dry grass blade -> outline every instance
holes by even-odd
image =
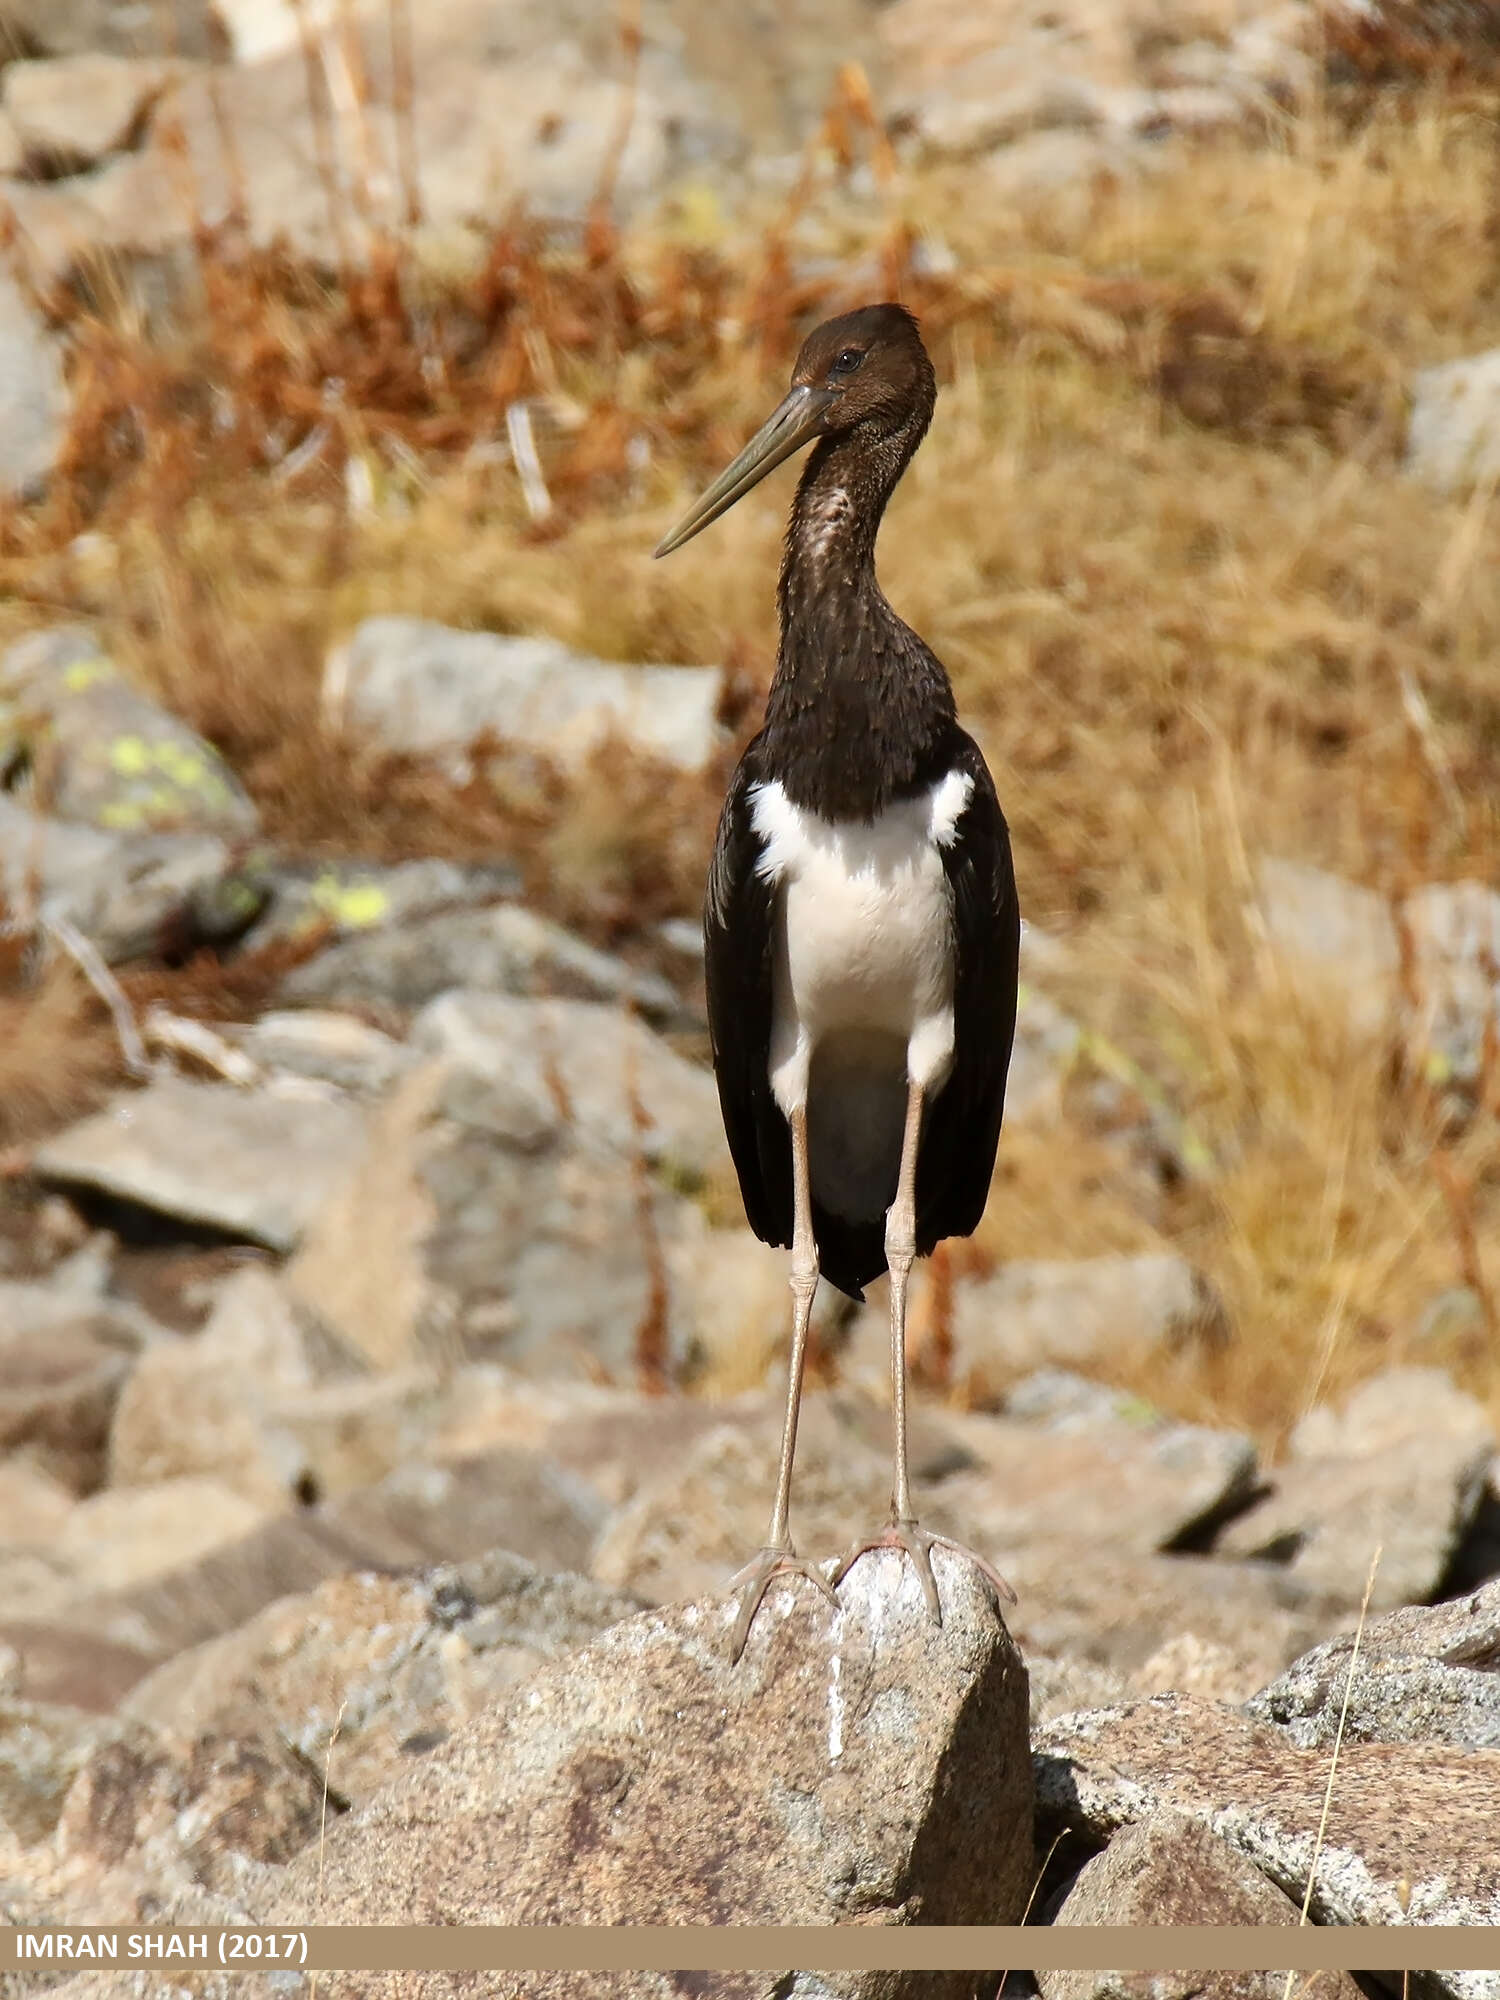
[[[1299,1915],[1299,1925],[1307,1925],[1316,1881],[1317,1865],[1322,1852],[1332,1802],[1337,1770],[1364,1630],[1383,1547],[1377,1545],[1373,1553],[1353,1639],[1334,1742],[1331,1750],[1329,1771],[1307,1881]],[[1289,1972],[1283,2000],[1291,2000],[1296,1972]]]

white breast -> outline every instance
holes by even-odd
[[[866,1068],[899,1069],[893,1081],[903,1094],[906,1077],[935,1090],[952,1067],[953,932],[951,900],[940,853],[953,842],[974,786],[969,774],[955,770],[926,792],[889,808],[872,823],[832,823],[792,803],[776,782],[756,786],[751,796],[752,823],[764,846],[757,872],[779,887],[776,992],[770,1067],[773,1090],[784,1112],[807,1100],[809,1072],[819,1046],[836,1037],[844,1049],[826,1051],[846,1072],[862,1047]]]

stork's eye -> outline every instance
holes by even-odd
[[[863,349],[847,348],[840,352],[832,364],[830,373],[835,375],[852,374],[860,365],[865,357]]]

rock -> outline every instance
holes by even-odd
[[[160,55],[219,58],[227,52],[217,8],[210,0],[171,0],[171,4],[143,8],[130,0],[4,0],[0,8],[0,33],[4,46],[55,57],[102,50],[123,55]]]
[[[82,1878],[96,1907],[158,1912],[165,1900],[200,1885],[228,1892],[242,1887],[246,1872],[237,1865],[242,1859],[265,1865],[287,1861],[318,1834],[326,1818],[337,1817],[338,1801],[325,1799],[321,1776],[268,1736],[248,1742],[204,1737],[189,1745],[171,1742],[135,1724],[101,1745],[81,1768],[68,1793],[54,1837],[58,1856],[76,1882]]]
[[[1033,1882],[1025,1668],[971,1570],[937,1555],[946,1619],[934,1628],[904,1561],[889,1555],[868,1559],[848,1579],[837,1615],[814,1592],[797,1593],[756,1622],[743,1660],[731,1667],[726,1640],[734,1612],[719,1599],[640,1615],[544,1670],[506,1705],[489,1708],[332,1832],[322,1857],[304,1857],[273,1892],[276,1922],[317,1907],[324,1921],[673,1923],[1016,1922]],[[496,1994],[581,1992],[580,1981],[492,1979]],[[645,1974],[585,1990],[666,1995],[670,1981]],[[969,1992],[968,1984],[923,1977],[923,1993]]]
[[[1440,494],[1453,495],[1500,478],[1500,349],[1495,349],[1417,370],[1412,379],[1405,463],[1408,473]]]
[[[75,1496],[61,1483],[16,1456],[0,1460],[0,1536],[8,1546],[44,1544],[55,1540],[68,1522]]]
[[[254,861],[238,861],[230,844],[214,835],[124,834],[39,816],[0,792],[0,895],[13,911],[30,909],[32,882],[40,886],[39,911],[45,917],[66,921],[93,942],[109,964],[118,964],[231,939],[252,920],[264,896]]]
[[[101,1745],[118,1737],[118,1725],[70,1708],[0,1696],[0,1829],[8,1828],[23,1846],[35,1846],[50,1835],[61,1813],[68,1789],[78,1772]]]
[[[546,1574],[503,1550],[485,1557],[409,1579],[360,1573],[332,1578],[309,1594],[280,1599],[239,1628],[175,1657],[130,1692],[121,1713],[165,1730],[252,1740],[266,1732],[291,1745],[307,1767],[327,1774],[334,1793],[358,1802],[432,1750],[476,1711],[536,1672],[547,1661],[577,1648],[640,1609],[639,1602],[577,1576]]]
[[[716,1089],[708,1070],[677,1055],[665,1042],[617,1008],[565,1000],[533,1002],[487,993],[451,992],[429,1005],[412,1026],[412,1046],[447,1063],[473,1107],[469,1115],[476,1129],[485,1129],[482,1087],[517,1078],[529,1097],[561,1105],[560,1119],[583,1140],[625,1155],[638,1151],[653,1165],[668,1164],[678,1173],[698,1177],[724,1162],[725,1146]],[[496,1129],[507,1129],[502,1102],[496,1106]]]
[[[1219,1553],[1282,1562],[1293,1585],[1348,1604],[1360,1603],[1377,1548],[1381,1551],[1369,1602],[1378,1610],[1430,1596],[1438,1589],[1479,1507],[1496,1441],[1483,1410],[1436,1369],[1392,1369],[1372,1379],[1350,1397],[1341,1413],[1320,1407],[1303,1420],[1289,1441],[1287,1461],[1274,1471],[1271,1495],[1230,1524],[1215,1545]]]
[[[1406,1607],[1365,1623],[1354,1659],[1354,1634],[1348,1632],[1311,1650],[1244,1705],[1254,1719],[1281,1725],[1296,1744],[1307,1749],[1331,1745],[1342,1727],[1344,1742],[1438,1743],[1500,1750],[1500,1584],[1499,1580],[1466,1597],[1430,1607]]]
[[[24,497],[36,493],[50,474],[64,439],[68,409],[60,345],[43,324],[10,271],[0,272],[0,490]]]
[[[1265,1648],[1254,1638],[1235,1644],[1203,1639],[1190,1629],[1173,1635],[1130,1675],[1131,1691],[1146,1695],[1167,1692],[1180,1692],[1233,1705],[1243,1702],[1254,1692],[1261,1677]]]
[[[45,806],[54,816],[119,833],[194,833],[232,840],[253,838],[258,829],[258,811],[229,767],[211,746],[179,720],[131,686],[86,628],[64,627],[33,634],[13,644],[0,659],[0,762],[21,756],[46,762]],[[4,72],[8,88],[17,68],[45,67],[22,64]]]
[[[995,1403],[1018,1375],[1037,1368],[1119,1364],[1122,1358],[1139,1359],[1158,1348],[1177,1349],[1194,1338],[1213,1339],[1225,1326],[1224,1308],[1208,1284],[1185,1260],[1171,1252],[1053,1261],[1016,1261],[978,1282],[957,1284],[953,1293],[952,1336],[965,1401],[976,1408]]]
[[[549,638],[511,638],[459,630],[412,618],[383,617],[366,620],[328,662],[324,694],[328,719],[402,755],[463,757],[482,736],[550,757],[566,769],[580,769],[598,747],[615,737],[635,751],[687,771],[700,771],[722,741],[717,719],[723,679],[718,668],[633,667],[593,659]]]
[[[774,1483],[781,1419],[775,1403],[765,1397],[756,1416],[741,1415],[702,1433],[677,1454],[663,1457],[656,1472],[612,1518],[594,1553],[592,1573],[605,1582],[634,1591],[652,1603],[705,1596],[717,1591],[763,1542]],[[813,1391],[803,1401],[793,1490],[792,1533],[799,1551],[818,1560],[841,1554],[857,1533],[879,1525],[889,1513],[890,1458],[864,1441],[850,1420],[846,1406]],[[932,1527],[957,1532],[945,1507],[923,1503],[923,1518]],[[793,1587],[776,1584],[775,1595]]]
[[[140,1488],[108,1488],[76,1504],[64,1529],[48,1550],[48,1572],[34,1571],[28,1588],[12,1556],[0,1568],[9,1618],[53,1620],[87,1592],[125,1590],[176,1569],[246,1534],[262,1517],[264,1511],[215,1478],[183,1476]]]
[[[229,1277],[202,1332],[178,1342],[160,1342],[141,1357],[119,1402],[110,1439],[111,1478],[124,1488],[192,1474],[217,1475],[261,1508],[277,1511],[288,1505],[309,1471],[306,1456],[280,1412],[312,1389],[312,1371],[293,1311],[270,1271],[248,1266]]]
[[[124,1692],[157,1664],[158,1655],[105,1640],[95,1633],[69,1626],[21,1620],[0,1623],[0,1645],[17,1663],[17,1693],[31,1703],[83,1710],[95,1714],[112,1714]]]
[[[1407,1026],[1410,1039],[1424,1060],[1429,1081],[1476,1094],[1482,1083],[1485,1042],[1500,1017],[1500,895],[1479,881],[1428,885],[1405,898],[1403,912],[1413,957],[1414,1013]]]
[[[959,1508],[989,1543],[1008,1546],[1052,1531],[1058,1523],[1098,1545],[1147,1552],[1202,1542],[1225,1514],[1237,1508],[1255,1489],[1258,1459],[1252,1441],[1243,1435],[1172,1421],[1141,1400],[1056,1369],[1026,1377],[1008,1396],[1004,1417],[969,1416],[950,1420],[955,1437],[970,1453],[975,1469],[958,1471],[944,1489],[950,1504]]]
[[[143,1090],[118,1094],[106,1110],[70,1128],[36,1150],[33,1167],[40,1177],[65,1186],[82,1187],[283,1253],[292,1250],[331,1193],[358,1158],[365,1134],[365,1115],[349,1101],[307,1089],[245,1092],[228,1085],[160,1076]]]
[[[1019,997],[1016,1030],[1006,1088],[1006,1120],[1011,1123],[1023,1121],[1052,1124],[1062,1119],[1063,1086],[1083,1041],[1081,1029],[1042,992],[1024,983]]]
[[[1130,1684],[1111,1669],[1091,1661],[1027,1651],[1026,1657],[1030,1694],[1030,1716],[1033,1733],[1058,1717],[1092,1709],[1111,1707],[1129,1698]]]
[[[380,1096],[417,1065],[406,1045],[352,1014],[308,1008],[266,1012],[234,1034],[240,1049],[260,1069],[281,1075],[309,1078],[361,1096]]]
[[[134,141],[152,104],[178,75],[180,66],[154,59],[90,52],[65,57],[14,62],[6,67],[3,81],[4,107],[23,145],[27,166],[47,178],[83,171]]]
[[[1221,1650],[1233,1658],[1235,1676],[1249,1686],[1263,1685],[1324,1635],[1337,1613],[1313,1601],[1290,1605],[1283,1601],[1280,1573],[1262,1565],[1222,1563],[1200,1557],[1137,1553],[1075,1535],[1060,1521],[1045,1535],[1011,1546],[994,1542],[982,1545],[1019,1596],[1008,1620],[1028,1658],[1039,1653],[1103,1667],[1131,1682],[1157,1679],[1157,1665],[1166,1647],[1173,1674],[1184,1657],[1183,1635],[1193,1635],[1196,1651]]]
[[[1337,990],[1347,1005],[1352,1026],[1362,1034],[1378,1034],[1389,1024],[1395,1003],[1399,955],[1398,935],[1387,898],[1321,870],[1284,860],[1265,857],[1257,870],[1259,910],[1267,937],[1291,971]]]
[[[76,1314],[43,1331],[8,1334],[0,1323],[0,1455],[23,1454],[28,1466],[76,1494],[89,1492],[101,1483],[111,1418],[128,1369],[128,1357],[90,1331],[85,1315]]]
[[[331,942],[411,922],[430,915],[468,909],[519,895],[523,884],[517,868],[503,863],[479,867],[430,858],[380,864],[359,860],[277,861],[266,871],[271,894],[269,907],[256,927],[253,942],[258,946],[271,940],[297,942],[322,934]]]
[[[436,1353],[492,1358],[537,1374],[634,1378],[639,1330],[656,1315],[669,1364],[687,1345],[681,1302],[663,1292],[666,1250],[686,1223],[681,1186],[695,1182],[725,1154],[713,1079],[619,1009],[567,1001],[537,1001],[455,992],[431,1004],[413,1025],[412,1047],[432,1060],[382,1107],[361,1163],[320,1217],[286,1274],[293,1296],[347,1348],[380,1369]]]
[[[1500,1750],[1458,1750],[1442,1744],[1345,1743],[1331,1789],[1327,1751],[1295,1746],[1282,1731],[1218,1705],[1175,1694],[1055,1721],[1039,1732],[1034,1748],[1041,1838],[1063,1825],[1100,1839],[1163,1810],[1178,1810],[1208,1826],[1299,1904],[1312,1874],[1311,1920],[1331,1924],[1489,1924],[1500,1915],[1500,1849],[1495,1822],[1500,1798]],[[1492,1990],[1490,1974],[1430,1973],[1428,1990],[1458,2000],[1480,2000]]]
[[[1119,1831],[1105,1850],[1085,1863],[1052,1920],[1060,1926],[1257,1925],[1297,1926],[1299,1908],[1204,1823],[1178,1812],[1157,1812]],[[1284,2000],[1286,1972],[1142,1973],[1051,1971],[1038,1975],[1043,2000]],[[1358,2000],[1360,1989],[1346,1973],[1320,1973],[1307,1978],[1300,1989],[1318,2000]]]
[[[374,1003],[407,1010],[419,1008],[457,987],[485,994],[556,995],[598,1002],[628,1001],[650,1020],[671,1022],[682,1016],[682,1005],[669,983],[592,947],[557,924],[517,904],[435,913],[347,937],[296,967],[280,984],[280,997],[287,1002]]]
[[[537,1451],[517,1446],[460,1459],[406,1464],[377,1484],[272,1520],[190,1563],[125,1589],[95,1588],[90,1594],[68,1596],[50,1616],[147,1657],[150,1665],[242,1624],[274,1599],[313,1589],[327,1578],[357,1569],[392,1571],[465,1561],[503,1547],[547,1570],[583,1570],[603,1524],[606,1508],[585,1482]],[[26,1657],[26,1629],[18,1620],[5,1628],[8,1639]],[[142,1497],[165,1490],[144,1488]]]
[[[1091,131],[1158,144],[1165,135],[1261,124],[1268,102],[1297,103],[1314,83],[1315,10],[1302,6],[1255,9],[1150,5],[1147,0],[1069,0],[1059,6],[1029,0],[996,0],[982,9],[945,9],[928,0],[898,0],[879,17],[878,30],[897,88],[892,107],[896,128],[925,156],[966,158],[995,151],[1040,133]]]
[[[1089,1580],[1086,1602],[1058,1634],[1029,1625],[1042,1606],[1025,1596],[1013,1619],[1044,1651],[1112,1659],[1107,1637],[1121,1615],[1150,1609],[1131,1668],[1173,1632],[1192,1628],[1217,1638],[1234,1598],[1226,1591],[1220,1615],[1205,1627],[1181,1608],[1194,1603],[1189,1581],[1209,1565],[1186,1565],[1182,1597],[1144,1590],[1132,1579],[1117,1605],[1105,1574],[1111,1562],[1134,1578],[1131,1558],[1167,1540],[1247,1478],[1255,1459],[1246,1441],[1173,1426],[1155,1436],[1128,1428],[1054,1436],[1029,1425],[945,1413],[912,1436],[912,1469],[921,1519],[990,1555],[1014,1585],[1018,1566],[1030,1577]],[[742,1405],[716,1426],[680,1442],[616,1513],[594,1553],[594,1574],[657,1602],[704,1593],[720,1585],[763,1540],[780,1437],[780,1394]],[[804,1397],[793,1493],[793,1533],[799,1549],[817,1559],[835,1556],[888,1513],[890,1484],[889,1417],[855,1399],[811,1392]],[[1079,1643],[1093,1621],[1093,1644]],[[1270,1656],[1283,1663],[1296,1647]]]

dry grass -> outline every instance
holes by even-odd
[[[872,202],[814,184],[798,212],[705,242],[673,226],[568,252],[507,229],[478,273],[424,274],[398,258],[352,288],[206,244],[204,312],[165,352],[114,309],[75,320],[77,417],[67,478],[0,532],[0,634],[71,615],[93,618],[125,661],[234,760],[278,839],[333,851],[520,854],[536,896],[596,936],[630,945],[648,918],[695,909],[718,788],[610,766],[608,786],[447,789],[419,766],[375,761],[320,729],[317,690],[325,648],[364,614],[394,609],[496,630],[546,630],[608,657],[732,664],[735,720],[747,730],[775,655],[772,585],[788,480],[772,481],[668,565],[648,557],[665,524],[766,410],[808,314],[895,283],[924,316],[945,384],[934,433],[894,503],[881,557],[887,592],[947,661],[1009,807],[1027,916],[1069,942],[1074,967],[1058,997],[1151,1077],[1207,1150],[1215,1171],[1165,1188],[1084,1127],[1009,1139],[979,1256],[1180,1244],[1227,1298],[1238,1337],[1220,1359],[1137,1384],[1274,1437],[1316,1395],[1407,1357],[1423,1301],[1460,1277],[1465,1253],[1432,1161],[1440,1133],[1423,1091],[1280,977],[1244,918],[1248,872],[1260,851],[1321,863],[1392,893],[1419,879],[1500,878],[1500,568],[1489,501],[1439,503],[1398,473],[1404,381],[1413,367],[1491,343],[1497,287],[1495,97],[1470,71],[1314,112],[1268,144],[1205,146],[1124,187],[1030,208],[987,196],[974,171],[888,178]],[[0,1093],[19,1128],[67,1109],[59,1075],[96,1079],[87,999],[63,973],[0,1039]],[[1496,1256],[1500,1146],[1490,1115],[1448,1139],[1480,1265]],[[496,437],[516,398],[534,398],[552,513],[534,522]],[[1500,1410],[1500,1356],[1455,1341],[1430,1351]],[[956,256],[952,276],[920,276],[910,253],[932,229]],[[1417,744],[1403,710],[1403,675],[1431,708],[1434,744]],[[801,282],[798,259],[814,251],[831,275]]]

